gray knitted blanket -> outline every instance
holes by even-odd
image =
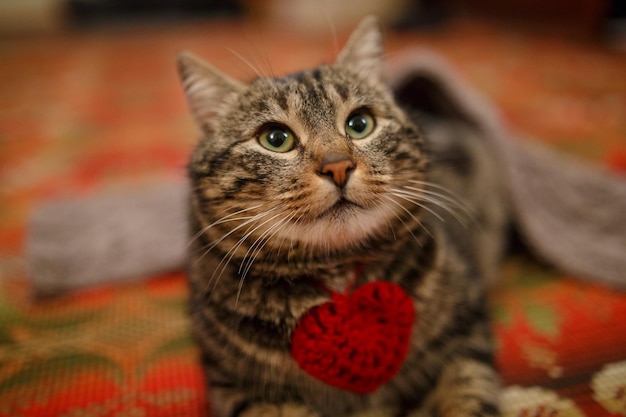
[[[472,124],[498,156],[503,172],[502,179],[510,201],[512,219],[524,240],[534,254],[565,272],[583,278],[626,289],[626,178],[563,156],[538,144],[520,140],[504,126],[495,109],[467,84],[438,55],[422,50],[414,50],[397,57],[390,65],[390,81],[398,96],[409,100],[427,97],[429,106],[434,105],[452,117],[459,117]],[[145,278],[151,275],[183,268],[188,237],[186,227],[186,203],[187,187],[183,182],[85,199],[52,201],[36,209],[31,221],[26,243],[26,262],[36,295],[51,295],[86,286]]]

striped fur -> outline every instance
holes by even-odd
[[[484,241],[497,242],[503,223],[496,192],[488,192],[493,172],[474,161],[489,157],[471,141],[452,148],[448,137],[435,144],[425,140],[412,119],[395,102],[381,75],[382,40],[375,20],[367,19],[359,26],[335,63],[277,79],[259,78],[246,85],[230,79],[188,54],[180,56],[179,66],[188,101],[204,135],[188,166],[193,187],[190,199],[191,237],[189,263],[192,323],[202,351],[215,417],[466,416],[498,416],[498,379],[492,363],[492,346],[484,296],[484,278],[492,274],[497,250],[478,251]],[[399,283],[413,298],[419,318],[414,327],[410,350],[398,375],[372,394],[360,395],[328,386],[301,371],[289,354],[291,334],[300,317],[309,309],[329,299],[318,283],[342,291],[353,275],[356,262],[365,265],[356,285],[381,279]],[[258,138],[260,128],[269,123],[284,123],[297,137],[292,151],[279,153],[261,147]],[[351,140],[343,125],[352,112],[362,109],[373,114],[377,126],[367,138]],[[319,170],[329,156],[341,154],[354,164],[345,186],[339,186]],[[454,169],[454,162],[436,157],[454,151],[465,160],[464,169]],[[459,131],[443,129],[456,138]]]

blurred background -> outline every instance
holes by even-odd
[[[337,27],[351,26],[364,14],[376,14],[389,23],[399,26],[421,26],[439,23],[444,19],[462,14],[500,19],[550,27],[552,31],[565,31],[572,35],[592,37],[619,30],[618,26],[623,24],[625,4],[618,0],[581,0],[573,2],[564,0],[538,1],[513,0],[505,2],[494,0],[349,0],[340,2],[327,0],[318,1],[310,0],[131,0],[5,0],[0,5],[0,31],[7,33],[49,32],[74,27],[117,24],[133,24],[158,19],[162,21],[243,16],[266,20],[285,27],[309,30],[327,30],[329,17]]]

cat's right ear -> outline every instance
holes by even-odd
[[[230,98],[244,90],[244,85],[230,78],[190,52],[183,52],[178,55],[177,64],[183,88],[191,111],[202,130],[208,133],[214,131],[217,118],[224,105]]]

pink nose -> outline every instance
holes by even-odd
[[[348,180],[349,174],[356,166],[349,156],[342,154],[330,154],[322,160],[321,167],[319,173],[332,179],[333,182],[340,188],[344,187]]]

